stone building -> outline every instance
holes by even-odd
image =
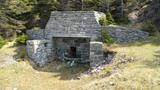
[[[27,32],[29,36],[29,40],[27,42],[27,50],[29,58],[35,63],[40,66],[43,66],[49,62],[50,62],[56,59],[59,60],[65,61],[66,60],[71,61],[84,63],[89,62],[91,66],[97,66],[104,62],[103,61],[103,55],[102,42],[101,27],[98,21],[100,17],[104,15],[104,14],[93,11],[56,11],[52,12],[49,20],[47,24],[45,29],[37,30],[28,30]]]

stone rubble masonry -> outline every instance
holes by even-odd
[[[44,39],[45,33],[44,34],[44,29],[40,29],[38,30],[27,30],[26,32],[30,40],[37,40],[35,39],[39,40]]]
[[[102,42],[101,27],[98,21],[100,17],[105,15],[105,14],[93,11],[56,11],[52,12],[49,20],[47,24],[45,29],[37,30],[28,30],[27,33],[29,37],[30,40],[27,41],[27,51],[28,55],[32,61],[36,64],[40,66],[43,66],[49,62],[55,59],[58,57],[63,60],[67,58],[64,58],[64,55],[67,55],[71,52],[69,51],[71,47],[76,47],[77,53],[77,54],[81,54],[80,57],[80,61],[84,62],[87,61],[91,63],[91,66],[96,66],[103,61],[102,56],[103,58]]]
[[[50,55],[51,51],[50,53],[51,50],[47,48],[46,43],[50,42],[47,40],[30,40],[28,41],[27,42],[27,49],[28,55],[34,63],[35,63],[39,66],[42,66],[49,62],[50,58],[52,57]]]
[[[128,42],[132,42],[145,39],[150,35],[148,34],[150,33],[146,32],[140,30],[128,28],[120,26],[114,25],[110,25],[106,27],[103,27],[103,29],[105,29],[113,39],[115,42],[120,43]]]
[[[102,64],[104,59],[103,52],[103,43],[101,42],[90,42],[90,60],[91,58],[90,65],[92,67],[97,67]]]
[[[53,12],[52,12],[49,20],[47,24],[45,29],[35,30],[28,30],[27,33],[29,37],[30,40],[27,41],[27,51],[28,55],[32,61],[36,64],[40,66],[43,66],[49,62],[58,58],[63,60],[66,59],[73,59],[69,57],[64,56],[66,55],[69,56],[71,47],[75,47],[76,49],[77,54],[80,54],[78,58],[79,61],[79,57],[81,62],[86,62],[86,61],[90,62],[90,66],[92,67],[96,67],[104,63],[103,49],[102,46],[103,45],[102,40],[102,34],[100,30],[105,29],[113,39],[115,41],[119,43],[124,42],[131,42],[139,40],[144,39],[150,35],[146,32],[141,31],[119,26],[114,25],[110,25],[102,28],[98,22],[100,17],[105,16],[105,14],[93,11],[55,11]]]
[[[91,41],[99,41],[101,38],[101,31],[100,33],[101,27],[99,23],[97,19],[97,18],[101,16],[96,16],[98,12],[90,11],[59,11],[54,11],[56,12],[52,12],[51,16],[46,26],[45,33],[46,34],[45,37],[47,39],[49,39],[53,37],[83,37],[87,37],[91,38]]]

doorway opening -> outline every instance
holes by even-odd
[[[70,57],[72,58],[76,58],[77,56],[77,48],[75,47],[70,47]]]

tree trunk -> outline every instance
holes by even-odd
[[[124,2],[125,1],[121,0],[121,17],[124,17]]]

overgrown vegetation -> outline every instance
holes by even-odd
[[[6,44],[6,40],[4,38],[0,37],[0,48],[1,48]]]
[[[107,12],[105,17],[101,17],[99,21],[102,26],[110,25],[111,24],[115,24],[114,20],[111,14],[111,13],[108,12],[108,14]]]
[[[142,24],[142,29],[141,27],[142,30],[150,33],[151,36],[152,34],[152,36],[157,34],[155,33],[159,33],[157,27],[150,21],[148,21]]]
[[[3,39],[5,38],[0,37],[0,48],[2,48],[7,42],[7,40]]]
[[[26,45],[26,41],[28,40],[28,36],[24,34],[23,34],[19,36],[18,36],[16,40],[16,45]]]
[[[103,42],[109,45],[115,42],[113,40],[112,38],[105,29],[103,29],[101,30],[102,34]]]
[[[128,17],[124,17],[122,18],[116,19],[114,20],[118,23],[116,24],[125,25],[130,23],[130,19],[129,21]]]

